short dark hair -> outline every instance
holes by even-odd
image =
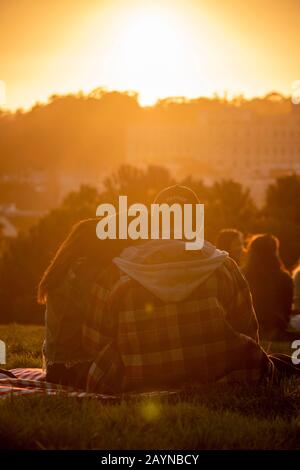
[[[236,229],[230,228],[226,229],[222,229],[219,233],[216,239],[216,245],[218,249],[224,250],[229,252],[231,244],[234,240],[240,236],[242,236],[242,232]]]

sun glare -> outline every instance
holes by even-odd
[[[200,56],[195,53],[195,46],[191,41],[192,36],[188,23],[175,9],[171,10],[155,7],[144,7],[124,13],[112,46],[110,50],[110,55],[106,62],[106,66],[110,69],[110,87],[134,89],[140,93],[140,102],[144,105],[151,105],[161,97],[173,95],[187,95],[186,90],[190,89],[190,95],[199,93],[199,86],[196,91],[194,77],[196,73],[199,77],[199,59],[204,57],[203,52]]]

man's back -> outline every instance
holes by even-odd
[[[248,381],[259,380],[268,364],[267,356],[258,344],[257,323],[248,286],[235,263],[224,253],[206,243],[201,253],[184,253],[182,242],[170,241],[153,241],[127,251],[115,261],[123,275],[111,294],[108,315],[112,324],[112,351],[117,354],[118,368],[118,388],[122,390],[149,390],[157,388],[174,387],[193,382],[207,383],[220,380],[233,381]],[[104,385],[106,380],[104,372],[101,377]],[[103,358],[99,367],[105,369]],[[110,384],[114,381],[108,373]]]

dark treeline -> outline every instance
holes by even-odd
[[[98,185],[99,180],[125,163],[134,164],[159,164],[162,160],[175,174],[186,175],[195,171],[214,180],[231,175],[232,161],[239,155],[242,171],[249,170],[249,165],[242,161],[256,161],[258,153],[271,151],[276,145],[276,151],[294,152],[298,141],[296,136],[290,149],[282,134],[278,141],[265,132],[258,137],[255,129],[267,122],[271,130],[273,121],[281,128],[287,127],[291,133],[298,134],[293,129],[295,116],[299,115],[300,107],[293,106],[290,99],[277,93],[270,93],[264,97],[247,100],[240,96],[230,100],[222,97],[189,99],[181,98],[169,98],[158,101],[155,106],[144,108],[139,105],[137,93],[106,91],[99,88],[88,94],[53,95],[46,104],[37,104],[29,111],[4,112],[0,110],[0,206],[14,205],[18,210],[46,211],[57,206],[68,192],[77,188],[83,181],[93,186]],[[248,136],[250,128],[254,133],[254,138]],[[252,140],[257,141],[257,146],[251,144]],[[251,146],[251,156],[246,156]],[[285,152],[281,157],[283,162],[286,157]],[[279,170],[274,163],[275,171]],[[278,123],[276,117],[281,116]],[[180,129],[185,133],[181,136]]]
[[[111,163],[120,161],[124,157],[123,146],[124,129],[128,122],[137,117],[140,109],[135,95],[115,92],[107,93],[95,90],[92,94],[85,96],[81,94],[63,96],[55,95],[50,98],[48,103],[44,105],[37,104],[30,111],[24,112],[20,111],[13,113],[0,113],[0,139],[1,155],[0,173],[19,173],[27,169],[54,172],[73,169],[84,170],[92,164],[99,165],[99,155],[104,155],[109,157]]]
[[[154,107],[142,108],[138,102],[138,95],[134,93],[108,92],[100,88],[87,95],[80,93],[63,96],[53,95],[47,104],[36,104],[29,112],[20,110],[14,113],[0,111],[0,175],[21,174],[27,171],[46,171],[52,176],[60,172],[77,171],[94,173],[104,163],[111,168],[124,163],[126,154],[126,132],[131,124],[150,121],[158,123],[168,122],[189,123],[196,119],[201,112],[222,110],[226,112],[233,108],[252,111],[266,115],[273,115],[291,112],[292,107],[291,100],[276,93],[270,94],[265,97],[247,100],[240,96],[230,101],[216,97],[212,99],[202,97],[197,99],[171,98],[160,100]]]
[[[278,236],[281,242],[281,255],[287,267],[291,268],[300,256],[300,178],[295,175],[282,178],[268,188],[265,206],[258,210],[247,191],[238,183],[231,180],[223,180],[209,187],[200,180],[190,177],[177,182],[164,167],[150,167],[143,169],[130,166],[123,166],[105,180],[101,191],[89,186],[82,186],[79,191],[71,193],[66,197],[61,205],[42,218],[27,233],[22,233],[15,239],[8,241],[4,248],[0,262],[0,302],[1,322],[44,323],[43,310],[36,302],[36,289],[42,273],[47,266],[57,247],[73,224],[81,219],[95,216],[96,208],[101,202],[111,202],[117,205],[119,195],[127,195],[129,204],[136,202],[151,203],[156,193],[166,186],[178,182],[188,185],[197,192],[201,200],[205,205],[205,238],[214,242],[219,229],[231,227],[241,230],[246,236],[254,233],[269,232]]]

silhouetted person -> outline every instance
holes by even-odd
[[[258,326],[248,285],[235,262],[224,252],[205,241],[202,250],[186,251],[184,240],[161,239],[142,242],[136,246],[127,248],[114,262],[121,272],[121,276],[102,312],[98,309],[100,329],[98,333],[101,338],[98,356],[90,371],[89,391],[109,392],[179,387],[186,383],[232,382],[255,382],[272,374],[273,365],[266,353],[260,346],[258,338]],[[175,186],[163,190],[156,199],[154,203],[181,204],[198,204],[199,200],[194,192],[185,187]]]
[[[46,369],[46,381],[85,389],[89,369],[96,354],[92,344],[84,342],[86,330],[93,319],[89,318],[90,307],[96,296],[100,300],[109,289],[119,277],[116,269],[110,270],[111,260],[128,244],[127,240],[99,240],[96,235],[96,226],[99,219],[94,218],[84,220],[74,225],[66,238],[57,251],[53,259],[43,275],[38,288],[38,302],[46,305],[45,326],[45,340],[43,350]],[[97,281],[101,277],[101,286]]]
[[[279,240],[274,236],[267,234],[253,236],[248,247],[244,272],[250,286],[255,310],[260,326],[261,332],[271,338],[283,336],[288,325],[291,313],[293,296],[293,283],[290,275],[284,268],[283,264],[279,256]]]
[[[227,252],[232,259],[239,265],[241,264],[241,261],[244,250],[244,239],[243,234],[239,230],[233,229],[222,229],[219,233],[216,239],[216,247]]]

